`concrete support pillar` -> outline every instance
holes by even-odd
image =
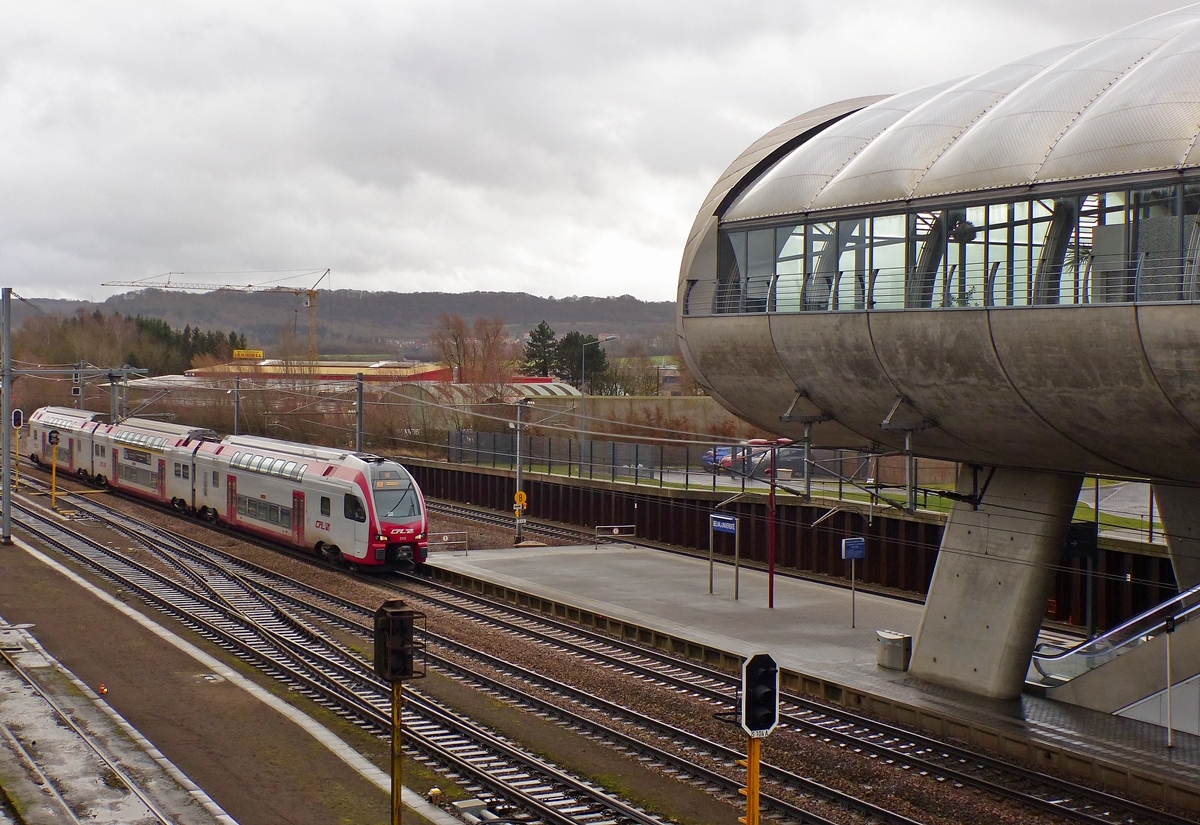
[[[911,660],[910,673],[919,678],[991,698],[1010,699],[1020,694],[1053,584],[1055,566],[1061,559],[1065,539],[1082,482],[1083,476],[962,466],[956,491],[979,502],[956,501],[947,523]]]
[[[1153,489],[1156,508],[1161,519],[1176,580],[1181,592],[1200,583],[1200,488],[1187,488],[1155,483]]]

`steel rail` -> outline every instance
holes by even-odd
[[[820,737],[862,749],[884,758],[898,758],[911,766],[955,781],[1028,804],[1041,810],[1089,823],[1112,822],[1114,812],[1123,812],[1123,821],[1167,825],[1184,825],[1193,821],[1143,804],[975,752],[798,695],[782,694],[781,721]],[[519,616],[524,621],[544,625],[559,633],[585,638],[589,644],[610,648],[612,652],[582,647],[594,659],[665,683],[679,690],[698,693],[708,700],[727,705],[734,701],[738,684],[732,675],[541,614],[406,573],[399,576],[457,599],[471,601],[497,613]],[[578,653],[579,644],[516,624],[500,616],[478,613],[477,619]],[[449,609],[470,612],[467,608],[397,586],[399,591],[438,603]],[[1041,792],[1020,789],[1012,781],[1040,786]],[[984,772],[999,776],[995,780],[979,775]],[[644,662],[629,661],[628,656],[638,657]]]
[[[587,782],[583,782],[492,735],[419,695],[414,695],[405,712],[410,738],[440,761],[492,791],[497,800],[518,805],[544,821],[567,825],[577,825],[587,813],[592,819],[605,810],[623,822],[656,823],[660,821]],[[348,709],[380,731],[391,731],[390,710],[382,707],[383,684],[374,680],[381,703],[374,703],[336,683],[336,677],[311,662],[311,653],[298,659],[300,667],[291,666],[234,632],[203,619],[193,610],[183,610],[151,585],[168,586],[188,593],[193,609],[226,613],[225,606],[164,577],[116,552],[57,524],[43,520],[44,528],[35,527],[22,520],[22,527],[137,593],[157,608],[174,615],[188,625],[243,657],[265,664],[268,671],[305,695],[320,694],[327,704],[340,712]],[[504,766],[494,765],[498,758],[520,767],[508,772],[539,776],[540,790],[536,793],[495,778]],[[471,743],[470,749],[487,752],[488,769],[472,763],[438,741],[451,736]],[[78,542],[137,573],[135,577],[119,573],[70,544]],[[559,813],[559,807],[573,811],[570,815]],[[373,676],[362,679],[364,683],[373,681]],[[282,641],[277,633],[272,642]]]

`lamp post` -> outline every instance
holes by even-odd
[[[586,376],[586,347],[616,340],[617,336],[606,336],[593,341],[584,342],[581,346],[581,381],[580,385],[581,399],[580,444],[580,477],[582,477],[584,468],[584,451],[587,431],[585,382]]]
[[[531,399],[523,398],[516,401],[516,472],[515,476],[516,490],[514,496],[515,528],[515,544],[520,545],[524,539],[523,535],[524,515],[526,499],[523,489],[523,459],[522,455],[523,413],[526,406],[532,403]]]

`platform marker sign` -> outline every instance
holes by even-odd
[[[864,559],[866,554],[865,538],[861,537],[844,538],[841,543],[841,552],[843,560],[851,560]]]
[[[735,535],[737,530],[737,521],[735,517],[716,514],[710,514],[710,520],[713,530],[717,532]]]
[[[856,603],[855,572],[856,560],[865,558],[866,554],[865,537],[850,537],[842,540],[841,546],[842,560],[851,560],[851,595],[852,599],[851,624],[853,630],[856,626]]]
[[[710,513],[709,558],[709,594],[714,593],[714,536],[717,532],[734,535],[734,599],[738,600],[739,596],[740,574],[740,548],[739,521],[737,517],[715,513]]]

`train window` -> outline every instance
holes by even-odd
[[[184,464],[182,468],[182,479],[190,479],[190,465]]]
[[[350,520],[358,522],[366,522],[366,512],[363,504],[354,494],[346,493],[344,500],[344,517]]]
[[[276,459],[273,463],[270,471],[273,476],[282,476],[283,470],[287,463],[286,460],[280,459]]]
[[[295,476],[295,480],[300,481],[303,479],[304,474],[308,467],[308,464],[302,464],[298,469]]]
[[[280,509],[278,505],[270,504],[268,514],[268,521],[274,524],[280,524]]]
[[[174,477],[181,477],[181,465],[177,461],[174,465]]]
[[[219,487],[219,471],[212,471],[212,485],[215,489]]]
[[[239,496],[237,500],[237,510],[239,514],[245,515],[247,512],[247,499],[243,496]]]
[[[263,456],[253,456],[251,459],[247,468],[251,471],[257,471],[265,459]]]
[[[279,524],[283,526],[291,526],[292,520],[292,509],[285,507],[281,507],[279,515]]]
[[[298,464],[290,461],[285,463],[280,473],[284,477],[289,479],[294,478],[293,474]]]
[[[322,516],[331,516],[331,501],[329,497],[322,496],[320,499],[320,511]]]

